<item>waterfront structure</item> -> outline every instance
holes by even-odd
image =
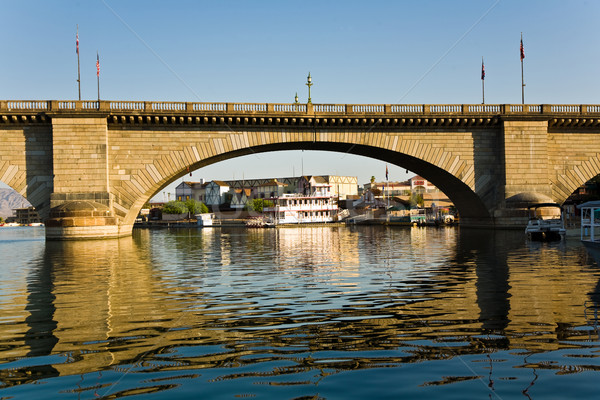
[[[214,180],[207,183],[204,189],[205,193],[204,198],[199,200],[204,202],[208,206],[218,206],[226,202],[226,195],[229,191],[229,185],[222,181]]]
[[[326,223],[327,222],[332,222],[338,211],[338,206],[330,192],[328,187],[322,186],[313,191],[305,193],[284,194],[266,199],[273,204],[263,208],[263,212],[269,220],[276,224]]]
[[[22,225],[39,224],[41,221],[37,211],[32,207],[26,207],[24,208],[18,208],[13,210],[15,215],[14,217],[14,221]]]
[[[336,151],[372,157],[411,170],[424,177],[449,196],[457,208],[463,226],[524,227],[527,221],[525,206],[532,202],[563,202],[577,187],[598,174],[600,167],[600,105],[460,104],[456,105],[398,104],[311,104],[213,103],[118,101],[26,101],[1,100],[0,108],[0,180],[16,190],[35,206],[46,225],[46,234],[49,239],[103,238],[130,235],[136,217],[145,202],[169,184],[196,169],[223,160],[257,152],[300,149]]]
[[[233,191],[230,204],[230,208],[237,210],[243,210],[246,206],[247,202],[251,199],[252,194],[252,190],[249,188],[243,188],[241,189],[230,189]]]
[[[276,179],[272,179],[255,188],[255,198],[261,198],[261,199],[277,197],[282,195],[289,186],[282,182],[280,182]]]
[[[198,182],[184,181],[177,185],[175,189],[175,197],[177,201],[185,201],[190,199],[201,200],[205,197],[205,189],[206,185],[202,179]]]
[[[364,185],[364,190],[369,190],[376,189],[380,191],[383,197],[402,196],[410,195],[412,193],[424,194],[425,193],[439,193],[441,192],[435,185],[418,175],[417,175],[403,182],[390,182],[386,181],[382,182],[371,182]]]
[[[331,191],[332,195],[341,199],[345,199],[349,196],[356,196],[358,192],[358,180],[356,176],[321,175],[318,175],[331,185]],[[299,176],[297,177],[260,178],[237,180],[228,180],[224,181],[232,188],[240,189],[243,188],[251,188],[254,190],[258,187],[275,179],[279,182],[287,185],[284,190],[285,193],[296,193],[299,186],[299,182],[303,177]]]

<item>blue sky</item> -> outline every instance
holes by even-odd
[[[4,54],[0,63],[0,99],[77,99],[75,33],[79,24],[82,99],[95,99],[97,94],[95,70],[96,50],[101,54],[101,98],[112,100],[269,102],[292,102],[296,91],[302,103],[307,100],[306,77],[310,70],[313,80],[312,97],[313,103],[406,103],[481,103],[481,57],[485,58],[486,74],[485,87],[486,103],[521,103],[519,40],[523,31],[525,54],[525,103],[599,104],[600,85],[596,72],[600,59],[600,1],[519,0],[423,1],[239,1],[37,0],[1,0],[0,37]],[[248,177],[286,176],[303,171],[308,174],[358,175],[361,185],[372,175],[384,180],[385,165],[379,161],[334,153],[287,152],[255,155],[216,164],[194,172],[194,178],[225,179]],[[411,176],[403,168],[390,165],[390,179],[399,180]],[[273,165],[281,166],[280,172],[273,174]]]

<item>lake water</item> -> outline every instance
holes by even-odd
[[[0,228],[0,399],[197,398],[226,399],[345,399],[390,398],[505,399],[598,398],[600,374],[599,310],[600,306],[600,268],[575,237],[559,243],[527,243],[523,231],[487,231],[452,228],[421,228],[317,226],[255,230],[231,228],[135,230],[133,237],[114,240],[75,242],[45,242],[43,228]]]

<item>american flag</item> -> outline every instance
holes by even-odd
[[[99,56],[97,52],[97,60],[96,64],[97,70],[97,77],[99,77],[100,67],[99,60]]]
[[[520,57],[521,61],[525,58],[524,51],[523,41],[521,37],[520,46]]]
[[[79,44],[78,31],[76,34],[76,52],[79,56]]]
[[[482,58],[482,63],[481,76],[481,80],[484,80],[485,76],[485,69],[483,60]]]

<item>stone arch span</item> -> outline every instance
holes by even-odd
[[[474,147],[485,133],[460,132],[451,136],[447,133],[435,132],[425,133],[326,131],[272,131],[257,130],[242,132],[180,132],[174,141],[168,144],[149,142],[139,148],[131,143],[132,138],[137,138],[138,133],[109,132],[114,154],[110,155],[112,167],[111,176],[111,192],[114,197],[115,212],[121,217],[124,224],[131,224],[145,202],[168,185],[192,171],[214,163],[245,155],[285,150],[319,150],[353,154],[377,159],[412,171],[422,176],[440,188],[455,204],[463,221],[487,225],[491,224],[492,211],[498,195],[493,161],[488,161],[484,168],[478,168]]]

